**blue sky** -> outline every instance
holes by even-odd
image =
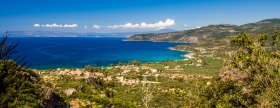
[[[210,24],[219,24],[223,23],[239,25],[252,22],[256,22],[265,19],[276,18],[280,18],[280,0],[2,0],[0,8],[0,32],[5,31],[23,31],[27,30],[40,31],[56,31],[79,32],[114,32],[147,31],[151,31],[166,28],[170,28],[176,30],[184,30],[202,26],[206,26]]]

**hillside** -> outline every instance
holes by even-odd
[[[204,27],[192,29],[190,30],[186,30],[175,32],[166,33],[152,34],[139,34],[131,36],[126,39],[126,41],[155,41],[178,42],[187,42],[194,43],[198,42],[198,40],[204,39],[209,37],[226,36],[232,36],[237,34],[243,31],[250,33],[259,33],[280,28],[280,19],[267,19],[258,22],[245,24],[240,26],[228,24],[224,24],[210,25]]]

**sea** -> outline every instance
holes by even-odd
[[[143,41],[122,41],[126,38],[122,37],[31,37],[20,36],[16,37],[9,37],[7,42],[11,42],[14,46],[18,41],[19,45],[15,48],[19,52],[12,56],[20,55],[22,57],[26,56],[25,60],[29,64],[31,64],[30,69],[38,69],[40,70],[45,69],[68,68],[82,68],[87,65],[98,67],[106,67],[113,63],[113,64],[117,64],[119,62],[127,62],[135,60],[140,61],[143,63],[150,62],[159,62],[165,60],[181,60],[186,58],[182,56],[188,52],[175,51],[168,48],[179,45],[180,43],[157,42]]]

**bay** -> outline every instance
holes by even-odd
[[[22,36],[20,37],[9,37],[7,42],[12,41],[14,45],[18,41],[20,42],[17,48],[19,52],[15,55],[27,56],[26,61],[32,64],[30,68],[35,69],[45,69],[68,68],[81,68],[86,65],[90,65],[98,67],[105,67],[110,65],[111,63],[116,64],[120,61],[122,62],[126,62],[135,60],[143,62],[157,62],[170,59],[175,60],[180,60],[185,58],[180,56],[187,53],[178,51],[170,50],[167,48],[175,46],[180,44],[178,43],[157,42],[141,41],[121,41],[125,38],[100,37],[102,38],[92,37],[26,37]]]

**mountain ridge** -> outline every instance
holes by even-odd
[[[207,37],[226,36],[232,36],[244,31],[250,33],[257,33],[269,30],[280,29],[280,19],[276,18],[272,19],[268,19],[262,20],[257,22],[244,24],[239,26],[230,24],[214,24],[193,29],[180,31],[167,33],[149,34],[139,34],[133,35],[125,39],[127,41],[151,41],[156,42],[160,41],[171,42],[180,42],[184,43],[186,42],[191,43],[195,43],[202,39],[209,38]]]

